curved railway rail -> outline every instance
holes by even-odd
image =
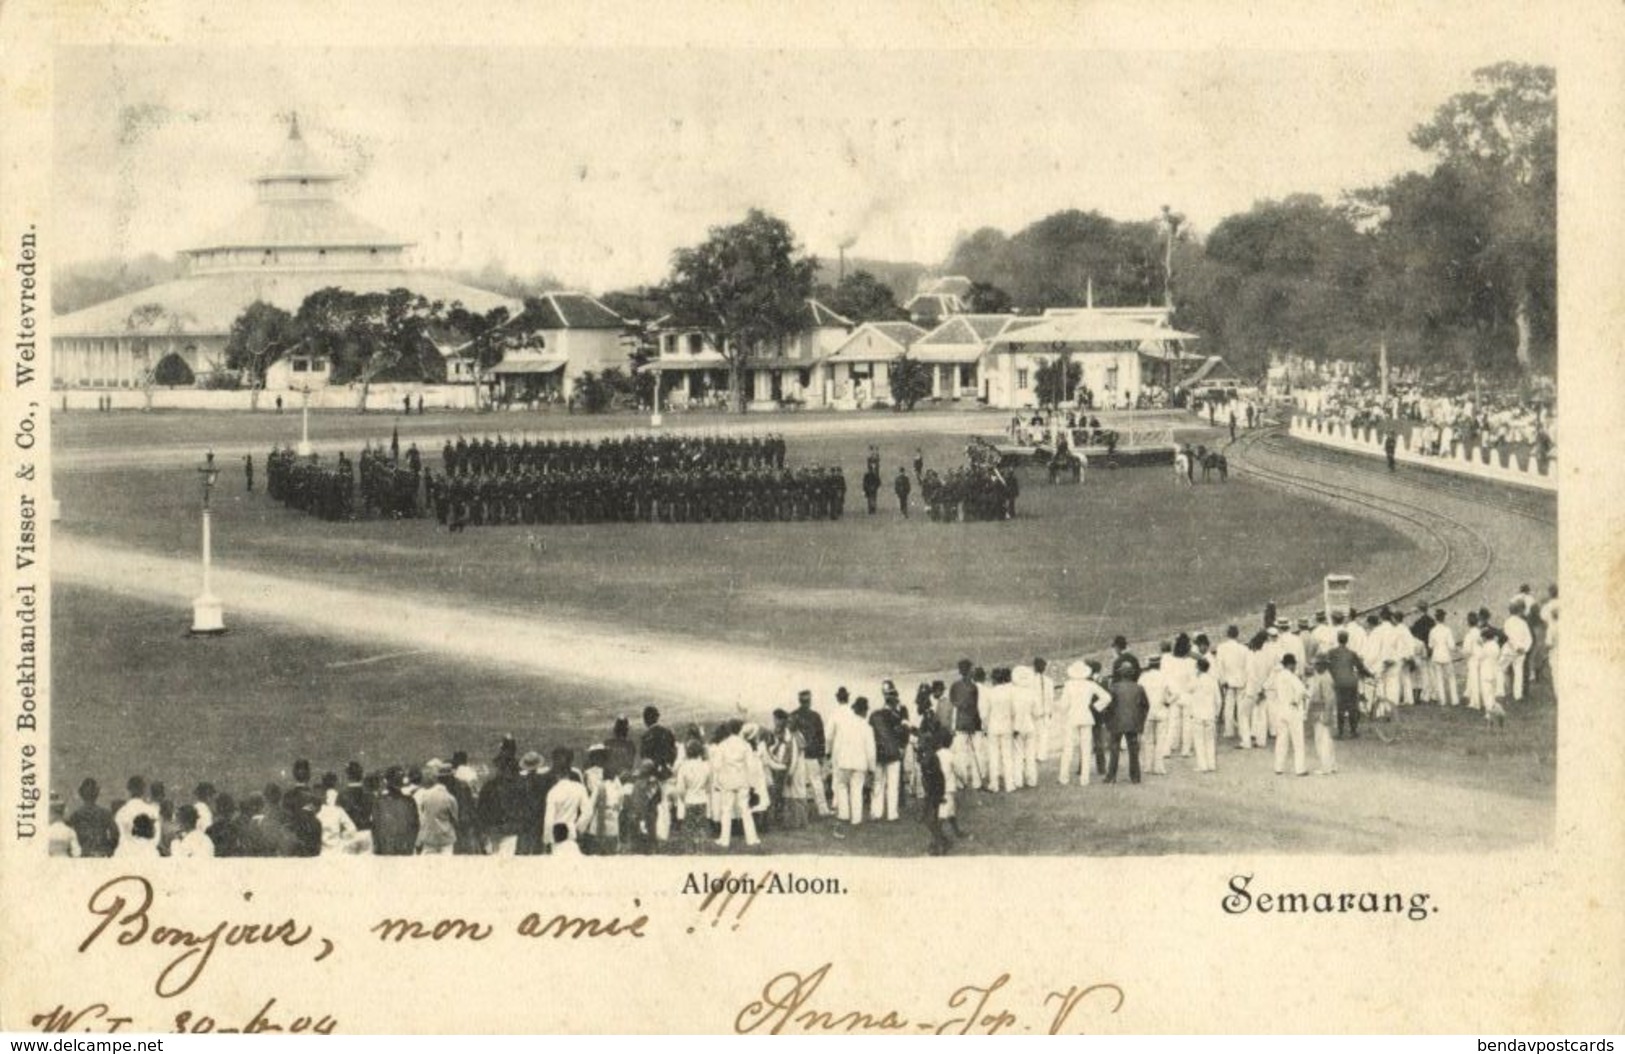
[[[1482,504],[1492,501],[1497,511],[1509,513],[1548,526],[1556,526],[1554,496],[1479,479],[1463,477],[1445,470],[1412,464],[1407,465],[1403,475],[1383,475],[1386,486],[1426,496],[1442,494],[1463,500]],[[1290,439],[1283,430],[1269,429],[1255,441],[1269,450],[1298,461],[1368,472],[1382,463],[1369,456]]]
[[[1280,463],[1332,465],[1332,460],[1297,450],[1285,454],[1276,440],[1282,429],[1270,426],[1248,433],[1227,446],[1232,467],[1261,481],[1338,502],[1378,509],[1385,515],[1408,524],[1436,543],[1443,553],[1425,578],[1401,593],[1362,605],[1362,610],[1399,605],[1421,598],[1438,604],[1460,597],[1484,580],[1495,563],[1494,547],[1472,526],[1437,509],[1404,500],[1369,489],[1329,483],[1325,478],[1287,470]],[[1406,490],[1431,491],[1430,487],[1408,484]],[[1337,464],[1357,473],[1358,468],[1338,460]],[[1535,516],[1530,512],[1519,510],[1520,515]]]

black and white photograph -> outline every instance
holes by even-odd
[[[369,942],[427,936],[434,919],[371,906],[353,884],[640,890],[741,930],[761,893],[845,915],[854,949],[864,894],[921,880],[952,923],[954,890],[1031,872],[1062,885],[1146,868],[1170,889],[1140,905],[1159,925],[1254,928],[1343,927],[1372,954],[1386,934],[1516,908],[1447,900],[1456,868],[1483,882],[1583,838],[1558,806],[1604,736],[1567,724],[1602,699],[1575,689],[1561,580],[1559,510],[1618,488],[1578,469],[1577,444],[1605,442],[1558,351],[1573,339],[1558,272],[1585,207],[1568,195],[1570,89],[1597,103],[1553,31],[1306,39],[1280,28],[1262,47],[1025,35],[979,46],[923,4],[920,39],[846,46],[862,32],[692,31],[667,43],[433,30],[226,34],[203,24],[176,38],[66,31],[47,47],[48,102],[8,91],[49,135],[29,149],[49,198],[7,214],[15,548],[7,646],[16,685],[5,724],[28,766],[12,847],[73,889],[79,957],[110,971],[129,898],[209,886],[255,913],[248,874],[345,896]],[[830,1030],[792,1014],[827,976],[814,971],[785,999],[772,982],[620,1028],[689,1031]],[[1244,1027],[1370,1031],[1408,980],[1392,991],[1347,994],[1351,1019]],[[585,1011],[501,1021],[502,1031],[610,1028]],[[1089,1029],[1202,1029],[1161,1009],[1126,1026],[1096,1012]],[[158,977],[164,1031],[188,985]],[[1625,561],[1588,547],[1616,600]],[[909,23],[900,7],[875,16],[892,33]],[[1563,355],[1612,356],[1589,338]],[[33,1026],[65,1025],[68,1003]]]
[[[52,743],[61,850],[89,855],[553,854],[1148,854],[1262,848],[1315,851],[1490,848],[1551,837],[1559,626],[1555,70],[1532,61],[1443,68],[1358,55],[1132,58],[766,55],[733,62],[607,64],[591,54],[479,55],[449,66],[438,51],[193,53],[87,49],[58,57],[56,123],[62,241],[54,286],[51,408],[57,447],[56,690],[65,701]],[[1245,109],[1288,79],[1297,97],[1219,141],[1201,134],[1212,113]],[[252,86],[223,100],[208,90],[232,70]],[[509,114],[500,102],[543,95],[549,105]]]

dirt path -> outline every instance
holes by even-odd
[[[244,617],[400,650],[424,651],[484,667],[497,666],[583,684],[612,685],[677,706],[680,712],[713,715],[739,704],[758,714],[766,705],[792,706],[799,688],[810,688],[820,700],[829,699],[841,683],[877,688],[885,673],[848,668],[837,672],[807,658],[775,655],[734,646],[650,633],[630,633],[620,626],[575,621],[565,624],[488,608],[477,610],[429,597],[334,588],[304,578],[216,568],[213,591],[225,601],[228,620]],[[200,569],[192,562],[60,536],[53,545],[52,570],[54,579],[146,600],[172,603],[185,610],[200,588]]]

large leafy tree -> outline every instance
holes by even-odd
[[[1362,299],[1370,279],[1372,252],[1349,213],[1313,195],[1296,195],[1281,201],[1266,201],[1222,221],[1206,240],[1204,263],[1181,270],[1180,322],[1193,328],[1242,367],[1260,367],[1271,351],[1293,352],[1317,358],[1367,356],[1373,347],[1362,311]]]
[[[504,353],[504,335],[513,320],[507,307],[499,305],[484,313],[471,310],[456,300],[443,314],[444,323],[461,343],[451,348],[442,345],[437,348],[443,359],[448,352],[468,357],[474,365],[476,405],[483,407],[484,386],[482,379],[487,371],[501,361]]]
[[[726,360],[734,411],[744,410],[743,373],[745,362],[798,332],[805,323],[805,301],[812,293],[817,265],[816,258],[800,253],[791,229],[783,220],[753,208],[740,223],[712,228],[702,244],[675,251],[664,295],[678,321],[699,329]]]
[[[255,300],[233,321],[225,350],[227,367],[239,372],[250,388],[251,409],[257,410],[260,390],[264,387],[267,369],[283,355],[298,345],[304,338],[291,313],[264,301]]]
[[[918,402],[930,395],[932,383],[931,365],[912,358],[905,354],[891,363],[889,369],[889,388],[895,410],[913,410]]]
[[[1435,178],[1452,180],[1481,222],[1475,226],[1484,240],[1469,260],[1473,280],[1484,294],[1473,310],[1478,321],[1494,327],[1509,316],[1514,330],[1516,362],[1527,369],[1537,345],[1544,351],[1556,346],[1556,166],[1557,162],[1555,72],[1549,67],[1503,62],[1474,71],[1475,88],[1452,97],[1410,135],[1413,143],[1439,159]]]
[[[1082,381],[1082,364],[1067,355],[1053,359],[1039,361],[1034,378],[1037,397],[1041,406],[1053,408],[1072,399]]]
[[[390,377],[418,380],[440,380],[445,366],[428,335],[428,327],[443,314],[443,305],[400,287],[381,293],[359,294],[335,287],[327,287],[307,296],[295,318],[309,348],[328,357],[333,364],[332,379],[335,383],[355,383],[358,389],[358,411],[365,413],[372,383]]]
[[[833,287],[819,287],[818,294],[826,305],[855,322],[899,320],[907,317],[899,306],[892,289],[866,270],[858,270],[846,275]]]
[[[1012,312],[1014,305],[1012,299],[1006,291],[998,286],[988,282],[977,281],[972,284],[965,297],[968,312],[983,314],[1002,314]]]
[[[1156,222],[1122,223],[1094,211],[1073,210],[1051,214],[1008,238],[994,228],[983,228],[961,240],[948,260],[948,270],[1008,291],[1014,302],[1028,309],[1084,305],[1091,284],[1098,304],[1142,305],[1162,299],[1165,269],[1163,239]]]

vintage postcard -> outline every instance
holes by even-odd
[[[1617,637],[1625,586],[1620,465],[1625,23],[1618,5],[986,4],[361,5],[55,4],[6,4],[0,162],[5,693],[0,723],[0,1030],[49,1032],[1015,1034],[1271,1032],[1619,1033],[1625,1018],[1625,763]]]

